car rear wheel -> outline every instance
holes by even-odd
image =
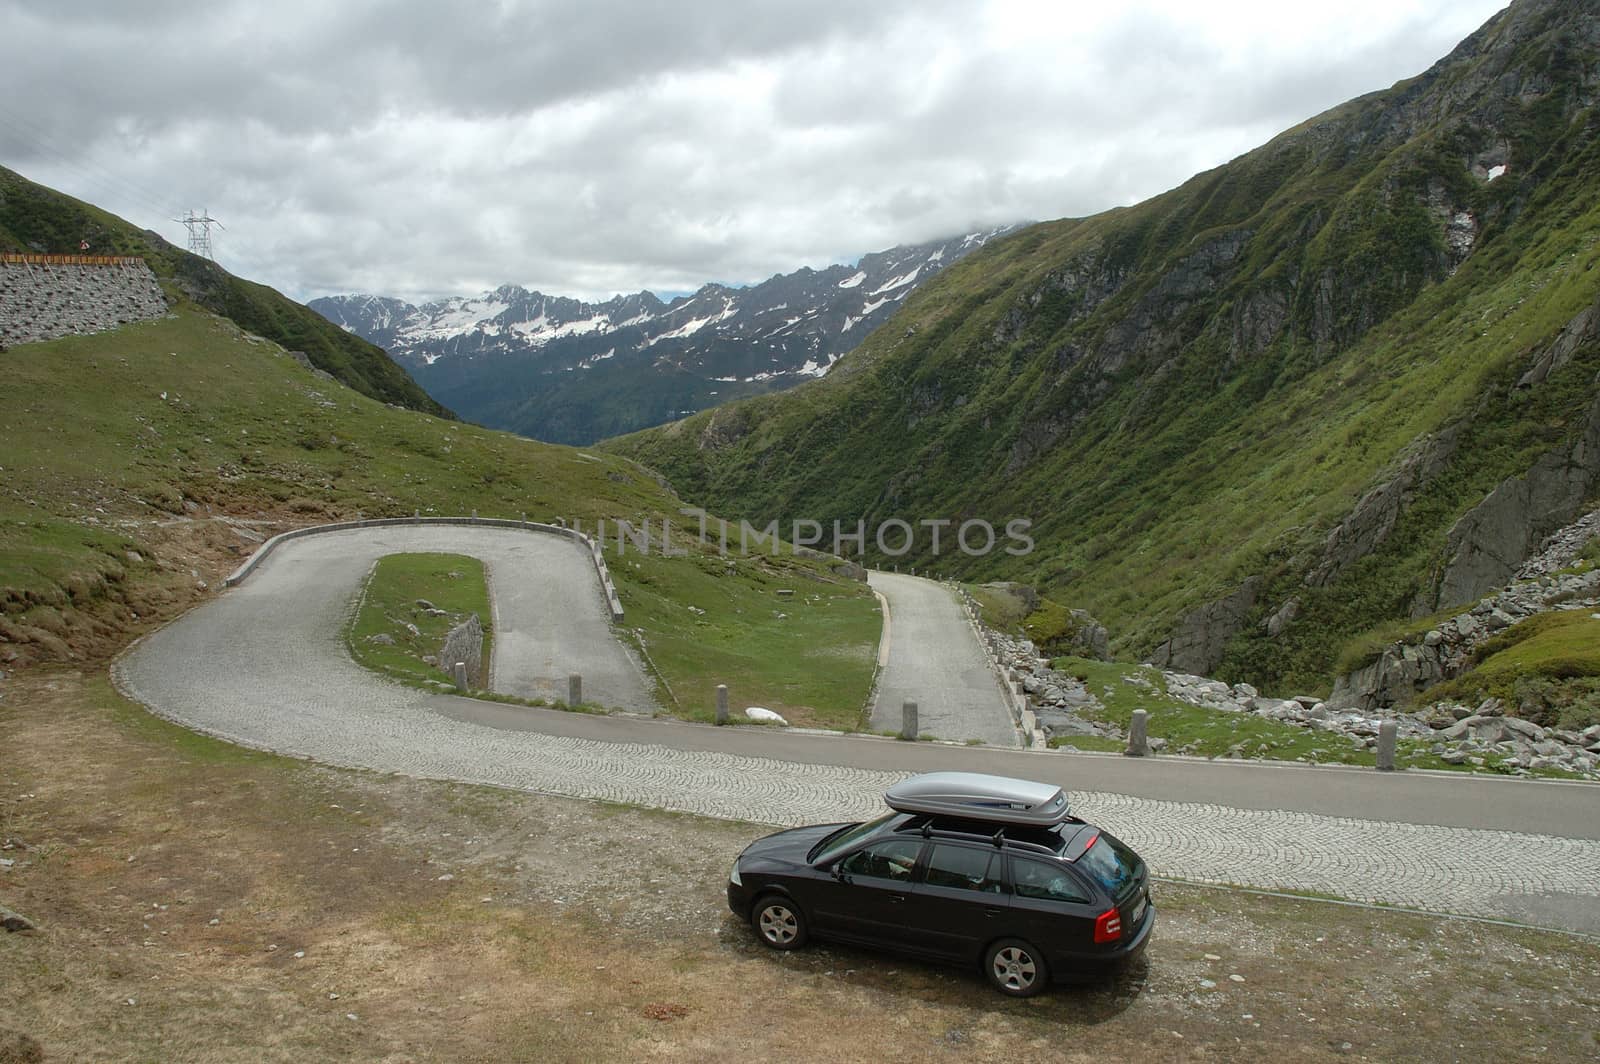
[[[794,950],[806,944],[807,930],[804,916],[796,905],[788,899],[778,895],[766,895],[757,901],[752,910],[751,922],[761,941],[769,947],[780,950]]]
[[[1002,939],[991,945],[986,953],[984,963],[985,974],[993,986],[1002,993],[1015,997],[1030,997],[1040,992],[1048,983],[1048,969],[1040,953],[1029,943],[1016,939]]]

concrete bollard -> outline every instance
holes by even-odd
[[[572,706],[578,706],[582,701],[582,679],[580,674],[570,674],[568,678],[568,690],[567,705]]]
[[[458,691],[466,691],[468,687],[466,664],[465,662],[455,662],[453,668],[453,677],[454,683]]]
[[[902,726],[900,734],[901,739],[915,741],[918,736],[918,707],[916,702],[910,701],[904,701],[902,708]]]
[[[1127,746],[1124,752],[1126,756],[1137,757],[1147,756],[1149,752],[1147,738],[1147,726],[1148,714],[1146,710],[1138,709],[1133,711],[1128,731]]]
[[[1376,768],[1380,771],[1394,771],[1396,767],[1396,753],[1398,726],[1394,720],[1387,720],[1380,723],[1376,756]]]
[[[715,723],[719,725],[727,724],[729,718],[728,699],[728,690],[727,685],[718,685],[716,689],[715,714]]]

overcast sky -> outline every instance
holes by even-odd
[[[1088,214],[1159,193],[1342,101],[1422,72],[1503,5],[1502,0],[1360,0],[1300,7],[1275,0],[1120,2],[969,0],[685,0],[506,0],[478,5],[362,0],[0,0],[0,163],[182,242],[178,213],[204,207],[227,227],[213,236],[221,264],[301,299],[354,290],[413,298],[474,293],[508,282],[586,299],[639,290],[684,292],[712,280],[736,284],[997,223]]]

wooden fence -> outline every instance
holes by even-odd
[[[68,254],[34,254],[0,253],[0,263],[38,265],[77,265],[100,266],[129,265],[144,262],[140,257]]]

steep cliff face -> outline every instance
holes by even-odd
[[[1451,527],[1446,540],[1447,562],[1431,602],[1425,597],[1414,611],[1419,615],[1475,601],[1495,588],[1504,585],[1547,535],[1575,519],[1600,487],[1600,398],[1590,406],[1574,439],[1544,454],[1522,475],[1506,479]]]
[[[1037,547],[1028,557],[944,555],[937,563],[951,575],[1027,580],[1105,621],[1121,654],[1154,655],[1257,684],[1325,686],[1341,639],[1385,619],[1468,593],[1594,489],[1585,425],[1600,357],[1590,324],[1600,282],[1600,146],[1593,109],[1600,85],[1600,13],[1586,3],[1520,0],[1421,76],[1327,112],[1229,164],[1137,207],[1027,228],[944,272],[824,380],[786,395],[741,403],[611,444],[664,472],[681,492],[722,512],[752,518],[1030,520]],[[1521,534],[1503,516],[1525,504],[1541,511]],[[1476,522],[1465,515],[1520,477]],[[933,562],[926,545],[904,562]]]

